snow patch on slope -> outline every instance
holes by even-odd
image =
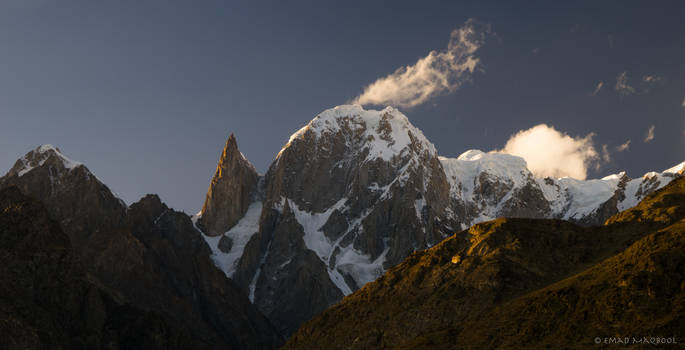
[[[450,184],[452,193],[463,199],[472,199],[478,177],[482,172],[499,179],[514,181],[514,187],[520,187],[524,185],[527,178],[530,173],[526,166],[525,160],[520,157],[502,153],[486,153],[479,150],[468,150],[456,158],[438,157],[443,166],[447,179]]]
[[[347,210],[345,204],[348,198],[343,198],[322,213],[312,213],[300,210],[294,201],[287,199],[288,203],[296,219],[303,229],[304,233],[304,240],[306,247],[316,253],[319,258],[328,266],[327,271],[331,280],[345,296],[351,294],[354,290],[346,283],[343,273],[349,275],[355,282],[360,287],[367,283],[375,280],[385,272],[383,265],[388,248],[375,260],[371,260],[370,256],[362,253],[354,248],[352,244],[345,246],[340,245],[343,239],[351,230],[360,228],[361,219],[357,219],[349,227],[348,231],[341,235],[339,239],[332,241],[325,235],[321,229],[328,220],[333,212],[337,210],[343,212]],[[335,258],[335,264],[331,267],[331,261]]]
[[[232,278],[235,272],[239,260],[247,244],[252,236],[259,231],[259,221],[263,205],[261,201],[251,203],[246,213],[231,229],[222,235],[213,237],[202,234],[202,236],[212,250],[212,258],[216,266],[225,273],[228,278]],[[219,249],[219,242],[224,235],[232,240],[232,248],[227,254]],[[192,219],[195,223],[199,217],[200,212]]]
[[[571,199],[569,208],[563,216],[563,219],[580,219],[592,213],[601,205],[613,196],[620,180],[618,176],[610,176],[602,179],[588,180],[579,180],[567,177],[556,180],[562,189],[568,191]]]

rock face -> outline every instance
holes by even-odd
[[[203,344],[192,340],[184,329],[171,326],[159,313],[146,311],[126,303],[116,294],[90,281],[72,250],[68,236],[64,234],[57,223],[50,219],[48,212],[40,202],[25,196],[15,187],[0,190],[0,296],[0,347],[4,349],[27,349],[50,348],[81,349],[122,348],[171,349],[204,348]]]
[[[236,224],[245,214],[254,197],[259,177],[254,167],[242,154],[238,149],[236,139],[232,133],[227,141],[221,156],[214,176],[212,180],[201,212],[201,216],[197,223],[204,233],[211,236],[218,236],[223,234]]]
[[[290,338],[284,349],[339,349],[360,348],[369,349],[502,348],[511,349],[556,348],[583,349],[597,346],[594,339],[645,333],[660,337],[677,337],[685,326],[685,177],[646,197],[637,207],[612,216],[603,227],[583,227],[565,221],[544,219],[499,219],[479,224],[456,234],[430,249],[415,253],[381,277],[307,323]]]
[[[439,157],[435,148],[404,114],[390,107],[380,111],[365,110],[359,106],[339,106],[321,113],[291,137],[261,180],[244,216],[225,233],[211,232],[204,236],[211,248],[217,265],[240,285],[284,334],[290,334],[300,324],[381,275],[413,252],[433,246],[457,230],[498,217],[547,218],[565,219],[585,225],[599,225],[612,215],[633,206],[646,195],[663,186],[681,173],[685,163],[661,173],[648,173],[643,178],[631,179],[624,174],[612,175],[599,180],[586,180],[537,178],[527,169],[525,160],[516,156],[470,150],[456,158]],[[223,175],[230,183],[244,183],[240,172],[233,178]],[[201,213],[197,223],[204,222],[205,213]],[[212,188],[216,197],[219,190]]]
[[[175,329],[184,329],[194,342],[208,348],[252,349],[271,349],[281,345],[282,338],[265,317],[251,304],[243,291],[216,268],[210,257],[211,251],[187,215],[168,208],[156,195],[149,195],[129,207],[119,200],[82,165],[69,167],[65,157],[53,147],[42,146],[28,154],[24,159],[38,157],[39,161],[28,170],[16,166],[4,177],[0,179],[0,189],[14,184],[23,192],[44,201],[50,212],[64,228],[66,234],[80,243],[73,248],[97,283],[135,307],[159,313],[165,322]],[[102,217],[83,217],[88,212]]]

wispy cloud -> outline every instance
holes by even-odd
[[[684,98],[681,105],[683,107],[685,107],[685,96]]]
[[[630,146],[631,140],[629,139],[624,143],[616,147],[616,148],[618,152],[622,152],[628,150]]]
[[[656,126],[652,125],[648,128],[646,136],[644,140],[645,143],[649,143],[651,141],[655,138],[655,127]]]
[[[659,76],[655,75],[644,75],[642,79],[644,83],[656,83],[662,81],[663,78]]]
[[[489,28],[469,18],[463,26],[452,31],[447,49],[443,51],[432,51],[412,65],[399,68],[389,75],[378,79],[366,87],[361,95],[354,99],[352,103],[382,105],[387,104],[409,108],[422,104],[437,96],[453,92],[467,82],[471,81],[471,76],[480,64],[480,60],[474,53],[483,46]]]
[[[629,85],[628,84],[628,78],[626,70],[617,76],[616,81],[615,90],[622,96],[627,96],[635,93],[636,92],[635,88]]]
[[[572,137],[557,130],[553,127],[545,124],[540,124],[529,129],[520,131],[510,137],[501,152],[521,156],[526,160],[528,167],[535,175],[544,177],[548,176],[557,178],[567,176],[579,179],[586,179],[588,167],[597,161],[599,157],[598,153],[594,147],[592,139],[595,134],[591,133],[584,137]]]
[[[596,96],[600,91],[603,87],[604,86],[604,82],[602,81],[600,81],[596,86],[594,90],[590,95],[592,96]]]
[[[606,144],[602,145],[602,158],[605,163],[609,163],[611,159],[610,153]]]

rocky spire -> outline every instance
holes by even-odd
[[[259,176],[253,165],[242,155],[238,148],[235,136],[231,134],[227,141],[222,153],[215,173],[210,184],[198,223],[199,227],[209,236],[218,236],[227,231],[237,223],[247,210],[257,186]]]

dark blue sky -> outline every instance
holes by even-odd
[[[685,2],[679,1],[523,2],[354,1],[324,2],[134,1],[0,0],[0,171],[7,171],[17,158],[38,145],[52,142],[70,157],[83,162],[129,204],[147,193],[159,193],[168,204],[191,213],[199,209],[225,140],[231,132],[236,134],[241,150],[263,173],[290,135],[319,112],[357,97],[368,84],[424,56],[431,50],[444,50],[451,32],[470,18],[492,25],[492,33],[478,53],[484,71],[473,74],[473,82],[418,107],[403,110],[445,156],[455,156],[472,147],[487,150],[502,148],[511,134],[544,122],[574,137],[593,133],[596,147],[606,144],[611,150],[631,138],[630,150],[612,153],[611,161],[590,172],[589,177],[599,177],[622,170],[635,177],[649,170],[662,170],[685,160]],[[615,89],[617,76],[624,71],[637,93],[622,97]],[[649,125],[655,125],[655,140],[643,143]],[[661,79],[650,85],[641,81],[648,74]],[[601,80],[604,86],[595,97],[590,95]]]

